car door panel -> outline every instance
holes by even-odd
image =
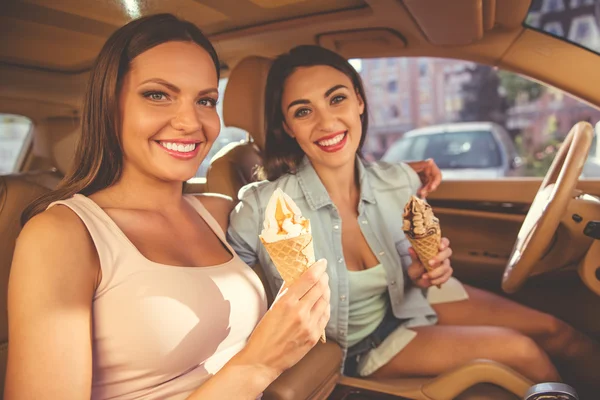
[[[510,296],[502,292],[500,282],[517,234],[540,184],[541,179],[505,179],[489,181],[444,181],[436,191],[430,194],[428,199],[440,221],[442,235],[449,238],[453,250],[452,263],[456,277],[465,283],[490,290],[526,305],[557,316],[572,324],[578,328],[600,338],[600,297],[589,290],[580,279],[576,269],[577,265],[571,265],[562,270],[532,277],[520,291]],[[600,181],[585,180],[578,183],[578,189],[585,193],[592,194],[600,194]]]

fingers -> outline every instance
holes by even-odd
[[[416,253],[416,252],[413,247],[409,247],[408,250],[409,254],[411,257],[413,264],[415,263],[419,263],[420,261]]]
[[[327,267],[327,262],[324,258],[316,262],[303,273],[300,278],[290,285],[287,291],[289,296],[291,296],[299,300],[308,293],[310,289],[318,283],[325,272]]]
[[[451,264],[449,259],[446,259],[438,266],[426,274],[431,281],[435,280],[440,278],[445,275],[448,271],[452,272]]]
[[[437,267],[447,259],[449,259],[452,255],[453,251],[450,247],[446,247],[445,249],[440,251],[435,257],[428,262],[429,266],[435,268]]]
[[[430,273],[430,281],[432,285],[440,285],[446,282],[453,275],[453,270],[448,259],[447,258],[441,266],[435,269]],[[440,276],[435,278],[431,276],[434,272],[440,271]]]
[[[442,176],[441,171],[433,159],[429,159],[427,160],[429,167],[430,165],[430,171],[429,175],[430,179],[429,184],[429,192],[431,192],[437,189],[442,180]]]
[[[330,310],[330,305],[329,301],[322,297],[318,299],[311,311],[311,315],[312,323],[314,323],[319,330],[319,333],[325,328],[329,320]]]
[[[450,243],[449,239],[445,237],[442,237],[441,240],[439,250],[443,250],[448,247],[449,247]]]
[[[430,193],[436,190],[442,180],[442,176],[441,171],[432,158],[427,160],[411,163],[410,165],[418,174],[420,178],[422,186],[417,193],[422,197],[426,197]]]
[[[329,302],[330,296],[330,292],[328,284],[329,280],[328,274],[324,273],[320,278],[318,282],[312,287],[309,290],[300,300],[301,303],[306,306],[307,310],[311,310],[319,300],[319,299],[323,298],[327,302]]]
[[[413,248],[411,246],[408,251],[412,259],[412,264],[408,267],[407,272],[411,280],[415,281],[419,279],[423,276],[426,271],[424,267],[418,258]]]

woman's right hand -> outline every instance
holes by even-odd
[[[244,363],[254,364],[264,369],[267,374],[274,380],[284,371],[297,363],[314,347],[328,323],[330,315],[330,290],[328,284],[327,261],[323,259],[313,264],[298,280],[291,285],[282,288],[271,307],[256,327],[246,346],[238,356],[244,359]]]

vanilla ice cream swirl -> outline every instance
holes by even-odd
[[[310,225],[308,220],[302,216],[299,208],[292,199],[279,188],[277,188],[271,197],[267,206],[261,237],[265,242],[270,243],[299,236],[310,233]]]

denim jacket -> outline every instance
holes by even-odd
[[[268,202],[274,190],[279,187],[295,201],[305,217],[310,220],[316,259],[327,258],[329,281],[331,293],[331,317],[326,329],[326,335],[340,344],[346,355],[349,311],[349,299],[348,275],[342,248],[341,219],[328,193],[310,162],[306,158],[295,174],[287,174],[272,182],[265,181],[249,184],[242,188],[239,194],[240,202],[231,214],[228,235],[228,241],[240,257],[250,266],[260,263],[265,273],[272,293],[276,294],[282,285],[283,281],[259,239]],[[385,270],[391,306],[394,316],[404,321],[405,326],[418,326],[435,324],[438,318],[426,298],[426,292],[414,286],[405,272],[412,260],[408,252],[410,245],[402,230],[403,209],[412,194],[416,193],[421,184],[418,176],[407,164],[395,164],[380,162],[368,163],[357,157],[357,164],[360,186],[360,196],[358,221],[362,232],[369,246]]]

